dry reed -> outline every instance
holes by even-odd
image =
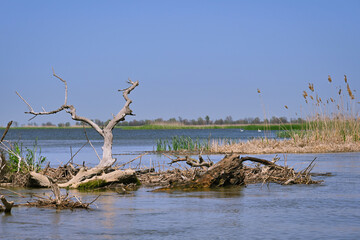
[[[349,83],[345,74],[344,79],[347,91],[342,91],[341,86],[336,88],[337,97],[324,98],[320,97],[319,93],[315,90],[314,84],[309,83],[308,87],[310,91],[310,96],[307,91],[303,91],[303,97],[310,110],[307,119],[305,128],[300,131],[293,131],[291,130],[287,132],[289,139],[266,139],[255,139],[244,142],[228,143],[214,140],[211,145],[211,152],[222,153],[230,153],[230,152],[255,154],[262,153],[307,153],[330,152],[360,152],[360,119],[356,108],[359,103],[350,87]],[[333,80],[328,75],[328,82],[333,85]]]

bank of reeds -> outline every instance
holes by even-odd
[[[291,129],[285,130],[280,133],[280,137],[284,137],[287,139],[267,139],[266,137],[262,139],[255,139],[245,142],[238,142],[234,144],[228,144],[227,142],[213,141],[211,145],[211,151],[229,153],[229,152],[246,153],[296,153],[319,152],[343,152],[360,151],[360,118],[357,110],[359,102],[356,98],[345,75],[344,80],[346,88],[339,86],[334,88],[337,95],[326,99],[322,98],[314,86],[314,84],[308,84],[308,90],[303,90],[303,96],[306,104],[309,110],[306,123],[302,129]],[[330,76],[328,78],[329,84],[334,85]]]
[[[199,138],[195,139],[185,136],[175,136],[170,139],[158,139],[156,143],[156,151],[184,151],[182,150],[189,151],[208,151],[210,148],[210,139],[206,140],[200,140]]]

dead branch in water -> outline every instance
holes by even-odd
[[[6,162],[4,152],[2,147],[0,147],[0,177],[2,171],[5,167],[6,166]],[[10,121],[7,125],[7,126],[0,140],[1,145],[3,141],[4,140],[7,133],[9,129],[13,122],[14,121]]]
[[[49,196],[48,198],[45,198],[37,196],[38,198],[36,201],[27,203],[22,205],[26,206],[35,207],[53,208],[60,209],[72,209],[79,208],[88,209],[90,205],[94,203],[100,196],[100,195],[95,198],[94,200],[89,203],[83,203],[78,197],[74,196],[70,197],[68,193],[64,195],[61,194],[59,188],[57,184],[53,182],[51,182],[51,189],[54,196],[53,197]],[[73,201],[72,198],[76,198],[76,201]]]
[[[9,202],[6,199],[2,194],[0,197],[0,199],[2,202],[4,206],[4,207],[0,205],[0,212],[10,213],[13,206],[14,206],[14,202],[13,201]]]
[[[263,184],[272,182],[277,183],[284,185],[295,184],[314,184],[322,182],[313,180],[310,173],[314,166],[314,162],[316,158],[311,162],[309,166],[304,169],[303,171],[297,172],[292,168],[286,166],[282,166],[278,165],[273,162],[263,159],[251,157],[242,157],[239,159],[243,162],[246,161],[250,161],[262,164],[263,166],[257,166],[253,168],[248,167],[244,166],[246,176],[244,181],[247,183],[255,183],[262,182]]]
[[[9,129],[13,122],[14,121],[10,121],[7,125],[7,126],[0,140],[1,143],[4,139]]]

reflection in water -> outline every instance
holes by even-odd
[[[102,197],[100,200],[103,207],[104,212],[103,213],[104,217],[102,218],[101,219],[102,225],[106,228],[113,228],[115,223],[114,218],[116,214],[114,210],[115,208],[114,204],[115,200],[115,198],[113,197]]]

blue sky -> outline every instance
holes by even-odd
[[[51,76],[53,67],[58,75],[67,80],[69,88],[69,103],[77,107],[79,115],[106,120],[122,108],[124,100],[117,90],[127,87],[126,79],[140,80],[140,85],[130,96],[133,100],[132,108],[136,116],[127,119],[149,119],[178,117],[193,118],[209,115],[211,119],[224,118],[229,115],[236,119],[248,117],[264,117],[264,108],[268,116],[303,117],[305,109],[302,93],[311,81],[319,91],[321,96],[331,96],[335,91],[326,80],[329,73],[337,86],[343,82],[343,75],[347,74],[352,90],[360,90],[360,1],[212,1],[34,1],[0,0],[0,56],[1,106],[0,125],[5,125],[10,119],[25,124],[30,116],[23,114],[27,107],[14,92],[19,91],[35,109],[53,109],[63,104],[64,92],[62,83]],[[36,117],[35,121],[39,123],[50,121],[54,123],[71,121],[70,116],[63,112],[57,116]],[[257,93],[258,87],[262,91],[261,99]]]

